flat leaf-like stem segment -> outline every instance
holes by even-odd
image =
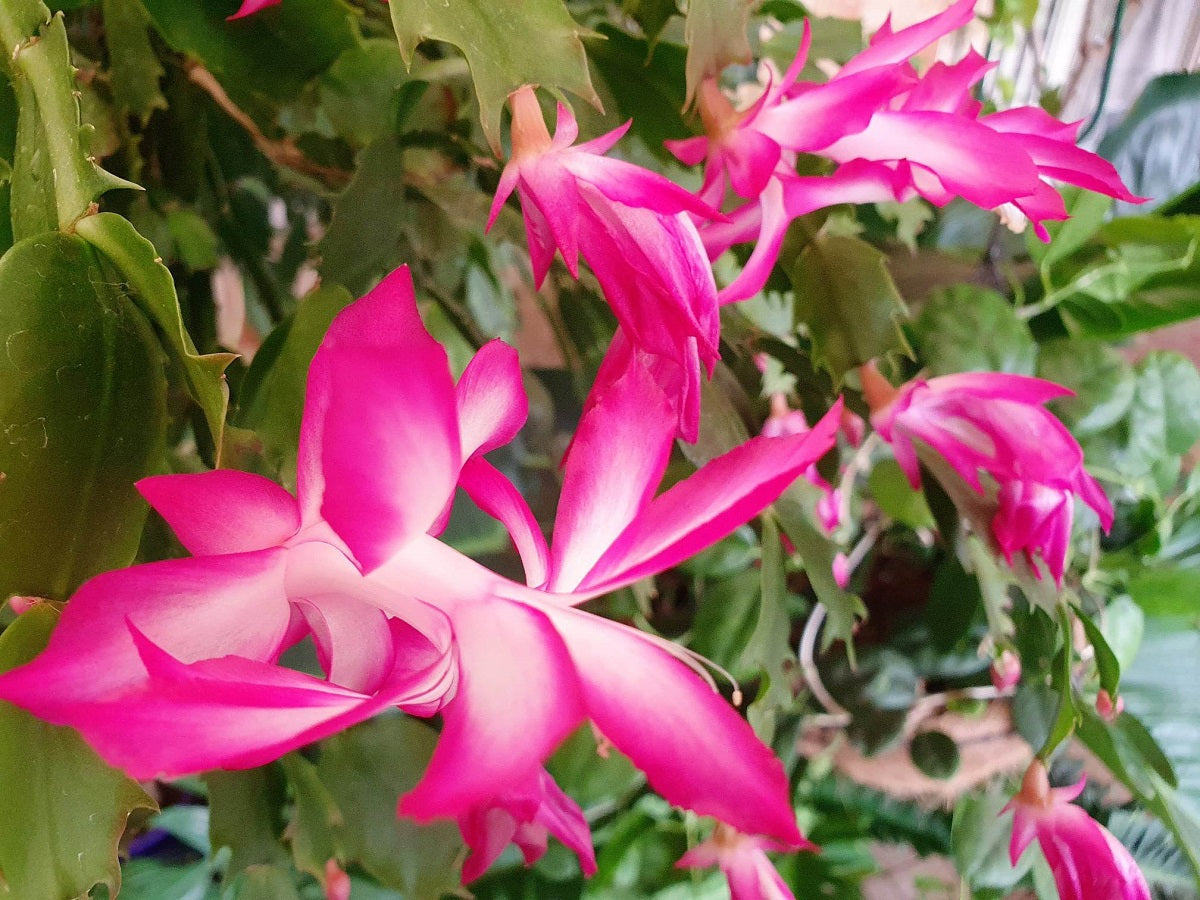
[[[485,135],[497,156],[501,154],[500,129],[502,109],[508,94],[525,84],[536,84],[560,96],[567,90],[601,109],[601,104],[591,82],[582,38],[590,34],[572,19],[561,0],[392,0],[390,11],[403,58],[411,66],[412,54],[422,39],[441,40],[459,48],[468,61],[480,106],[480,117]]]

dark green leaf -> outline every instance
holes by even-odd
[[[582,38],[588,33],[573,20],[560,0],[524,0],[519,4],[498,5],[484,0],[394,0],[389,7],[403,59],[411,66],[414,50],[421,41],[429,39],[443,41],[459,48],[470,66],[480,107],[480,122],[495,154],[500,155],[501,112],[508,94],[525,84],[536,84],[561,97],[566,90],[599,107],[599,101],[590,80]]]
[[[1174,196],[1200,179],[1200,168],[1193,159],[1190,166],[1182,162],[1189,158],[1184,148],[1195,147],[1200,139],[1200,76],[1194,72],[1160,75],[1147,85],[1120,126],[1106,134],[1098,151],[1116,166],[1132,192],[1151,199],[1150,207]]]
[[[343,816],[326,788],[321,782],[315,766],[297,753],[289,753],[280,761],[292,789],[295,801],[295,811],[288,830],[294,862],[297,868],[323,880],[327,860],[344,858],[338,830],[344,823]]]
[[[272,334],[270,352],[267,343],[256,357],[246,380],[246,388],[240,398],[236,421],[240,426],[254,429],[261,439],[266,456],[284,472],[284,480],[291,483],[299,440],[308,369],[319,345],[335,316],[354,300],[344,288],[331,286],[321,288],[305,297],[291,320],[279,326]]]
[[[142,0],[161,36],[174,50],[202,61],[236,100],[251,94],[263,94],[280,101],[293,101],[311,79],[328,68],[341,53],[355,45],[355,37],[346,6],[326,0],[289,0],[261,13],[232,22],[226,20],[238,7],[238,0],[206,0],[203,4],[184,0]]]
[[[892,459],[885,459],[876,464],[872,469],[868,478],[868,491],[885,514],[899,522],[914,528],[934,528],[935,523],[923,492],[912,488],[900,466]]]
[[[318,82],[322,107],[338,134],[354,144],[362,146],[395,133],[398,119],[401,87],[410,80],[394,41],[383,39],[370,39],[344,51]]]
[[[623,0],[622,11],[637,22],[646,38],[651,49],[656,47],[659,36],[671,17],[680,13],[675,0]]]
[[[1033,375],[1038,350],[1026,324],[1018,319],[1009,301],[994,291],[970,285],[959,285],[934,293],[924,306],[914,328],[920,359],[935,376],[971,371],[989,371]]]
[[[949,652],[965,637],[982,603],[982,598],[978,581],[975,576],[967,572],[955,555],[947,555],[936,571],[930,590],[925,616],[934,647],[941,652]]]
[[[461,845],[456,827],[446,822],[422,827],[396,817],[397,798],[413,788],[423,772],[436,741],[436,734],[427,726],[402,715],[375,718],[327,740],[318,766],[319,776],[342,813],[345,824],[341,839],[349,860],[357,860],[363,868],[382,883],[400,890],[415,900],[440,897],[443,891],[452,892],[458,888],[458,861]]]
[[[649,150],[661,159],[674,159],[662,142],[691,136],[692,131],[681,116],[684,100],[683,77],[686,54],[685,47],[672,43],[658,43],[651,56],[647,41],[639,40],[607,24],[601,24],[597,30],[602,39],[588,41],[589,57],[616,101],[618,113],[622,119],[632,119],[631,133],[637,135]]]
[[[919,733],[913,737],[909,747],[910,757],[919,770],[931,778],[944,780],[953,777],[960,765],[960,756],[956,742],[942,731],[928,730]]]
[[[105,39],[109,53],[111,82],[114,100],[119,109],[145,123],[155,109],[166,109],[166,101],[160,90],[160,80],[165,73],[149,40],[148,32],[151,22],[140,0],[102,0]]]
[[[251,866],[287,863],[287,854],[281,842],[284,829],[283,807],[286,800],[286,784],[279,764],[274,764],[250,770],[210,772],[204,778],[209,790],[210,824],[210,840],[213,848],[226,847],[233,851],[227,875],[231,878]]]
[[[166,428],[165,389],[160,353],[148,322],[107,277],[93,250],[80,238],[53,234],[17,243],[0,261],[0,330],[6,351],[0,358],[0,473],[0,597],[15,593],[64,599],[88,576],[130,563],[136,550],[146,510],[132,484],[160,464]]]
[[[907,352],[908,348],[897,320],[906,313],[903,302],[887,270],[885,255],[858,238],[836,235],[818,235],[802,251],[789,272],[795,290],[798,316],[807,326],[813,342],[813,358],[815,363],[826,368],[837,382],[850,369],[878,357]]]
[[[763,518],[760,603],[756,625],[744,652],[744,664],[763,673],[767,687],[748,708],[748,717],[758,736],[769,746],[773,740],[776,714],[790,705],[795,697],[789,683],[796,656],[790,648],[790,621],[786,606],[786,583],[783,551],[778,528],[773,519],[768,516]]]
[[[1114,699],[1119,692],[1120,666],[1118,660],[1108,644],[1100,628],[1085,614],[1077,610],[1077,616],[1093,649],[1094,659],[1100,679],[1101,687],[1109,693]]]
[[[128,287],[131,298],[157,326],[174,365],[181,370],[191,395],[203,413],[215,445],[220,448],[228,399],[224,370],[235,357],[226,353],[199,355],[184,325],[172,276],[158,257],[154,245],[140,235],[128,221],[112,213],[101,213],[81,221],[77,227],[78,234],[101,252]]]
[[[342,285],[356,295],[363,293],[383,274],[392,268],[398,256],[405,223],[415,215],[406,195],[404,151],[396,140],[388,138],[376,142],[361,152],[353,180],[334,203],[332,223],[319,246],[321,261],[319,268],[324,282]]]
[[[136,809],[155,809],[155,804],[136,783],[104,764],[73,729],[48,725],[22,710],[0,701],[0,823],[0,884],[12,898],[66,900],[87,895],[94,885],[104,883],[115,897],[122,881],[116,848],[130,813]],[[57,612],[50,604],[38,604],[22,615],[0,635],[0,673],[31,661],[44,647],[57,620]]]

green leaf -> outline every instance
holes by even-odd
[[[210,814],[207,806],[196,804],[176,804],[165,809],[151,820],[148,827],[164,830],[181,842],[197,852],[207,856],[211,854],[211,843],[209,837]]]
[[[1121,125],[1105,135],[1098,152],[1121,171],[1131,192],[1151,199],[1150,207],[1181,192],[1195,180],[1195,168],[1179,164],[1186,147],[1195,147],[1200,132],[1200,76],[1193,72],[1161,75],[1148,83]]]
[[[1095,662],[1102,689],[1107,691],[1112,699],[1118,697],[1121,669],[1118,661],[1099,626],[1088,616],[1081,611],[1076,610],[1078,618],[1093,649]]]
[[[276,328],[255,357],[245,383],[235,419],[238,425],[254,429],[261,439],[266,456],[285,473],[284,481],[291,483],[295,464],[309,367],[319,345],[335,316],[354,300],[344,288],[335,285],[318,289],[302,299],[294,316]]]
[[[140,0],[101,0],[105,37],[110,63],[111,85],[115,103],[124,112],[135,117],[144,125],[154,110],[166,108],[167,104],[159,86],[160,80],[165,74],[147,34],[151,21]]]
[[[978,579],[964,568],[955,555],[948,554],[938,567],[934,575],[924,616],[934,648],[943,653],[949,652],[966,637],[982,603],[982,596]]]
[[[172,362],[181,372],[191,395],[203,413],[216,448],[221,446],[228,399],[228,390],[223,372],[235,356],[227,353],[199,354],[184,324],[172,276],[160,260],[154,247],[125,219],[111,212],[88,217],[77,225],[77,233],[102,253],[128,287],[131,298],[157,326]]]
[[[219,261],[219,239],[205,220],[193,210],[186,208],[173,208],[166,213],[165,219],[180,261],[191,271],[203,271],[216,268]]]
[[[327,0],[290,0],[262,13],[232,22],[226,20],[238,7],[238,0],[205,0],[202,4],[185,0],[141,0],[160,34],[172,50],[200,60],[237,102],[253,95],[264,95],[280,102],[294,101],[311,79],[327,69],[342,52],[355,46],[356,37],[346,6]]]
[[[66,232],[88,213],[91,205],[110,189],[138,187],[99,168],[89,148],[90,130],[83,126],[80,116],[80,87],[76,81],[65,27],[61,13],[51,18],[42,3],[23,0],[0,7],[0,40],[8,50],[3,56],[16,91],[21,112],[13,177],[13,221],[15,238],[21,239],[46,230],[48,223]]]
[[[104,764],[73,729],[46,724],[22,710],[0,701],[0,823],[0,888],[15,899],[66,900],[87,895],[93,886],[104,883],[115,897],[122,880],[116,849],[128,816],[135,809],[155,809],[155,804],[134,781]],[[45,646],[59,614],[51,604],[36,604],[0,634],[0,673],[31,661]]]
[[[766,687],[749,707],[748,718],[760,739],[770,746],[774,737],[776,714],[790,705],[794,698],[790,685],[790,672],[796,661],[790,646],[791,625],[786,606],[786,579],[784,569],[784,557],[778,527],[769,515],[763,518],[760,602],[757,623],[743,654],[744,665],[761,671],[765,677]]]
[[[733,63],[748,63],[753,58],[747,34],[748,17],[752,4],[749,0],[689,0],[685,23],[685,42],[688,48],[686,67],[686,105],[691,106],[701,81],[708,77],[718,77],[726,66]]]
[[[291,875],[286,871],[275,866],[265,865],[255,865],[244,870],[234,881],[226,895],[231,900],[300,900],[300,896]]]
[[[1113,201],[1110,197],[1072,186],[1065,186],[1060,190],[1070,218],[1060,222],[1046,222],[1045,226],[1050,235],[1050,242],[1044,242],[1039,239],[1032,228],[1025,230],[1025,244],[1030,257],[1047,277],[1052,266],[1083,247],[1099,228],[1112,209]]]
[[[954,811],[951,832],[952,853],[956,868],[972,888],[1007,891],[1015,886],[1028,870],[1031,860],[1028,854],[1023,856],[1015,869],[1009,861],[1008,851],[1012,828],[1012,812],[1001,812],[1010,798],[1002,788],[994,786],[985,793],[964,795],[958,802]]]
[[[1200,315],[1200,292],[1195,288],[1200,274],[1200,216],[1178,216],[1167,219],[1152,217],[1118,219],[1101,228],[1091,245],[1057,265],[1049,278],[1054,288],[1040,303],[1046,307],[1058,304],[1063,322],[1071,335],[1114,338],[1164,326]],[[1104,256],[1096,258],[1097,244]]]
[[[608,24],[601,24],[597,28],[600,38],[587,41],[589,57],[616,102],[617,112],[622,119],[632,119],[631,133],[639,137],[649,151],[662,160],[674,159],[662,142],[691,136],[693,132],[681,115],[684,102],[683,76],[687,50],[678,44],[662,42],[656,45],[651,56],[650,45]]]
[[[203,777],[209,793],[211,846],[216,849],[224,847],[232,851],[227,877],[231,878],[251,866],[287,863],[287,854],[280,840],[284,830],[283,808],[286,798],[286,786],[281,767],[276,763],[254,769],[210,772]]]
[[[318,767],[319,776],[342,813],[345,825],[341,835],[348,860],[357,860],[363,868],[384,885],[396,888],[415,900],[431,900],[459,888],[458,865],[461,843],[456,827],[446,822],[422,827],[396,817],[397,798],[413,788],[421,776],[436,743],[436,733],[427,726],[406,716],[381,716],[332,737],[325,743]]]
[[[1075,392],[1075,396],[1055,400],[1051,408],[1068,426],[1077,438],[1083,438],[1102,431],[1119,422],[1127,413],[1135,393],[1135,379],[1133,368],[1121,354],[1101,341],[1091,340],[1057,340],[1042,345],[1039,352],[1037,373],[1040,377],[1061,384]]]
[[[823,633],[823,646],[827,648],[836,640],[844,641],[850,658],[854,659],[852,638],[856,623],[867,615],[866,607],[859,597],[842,589],[833,577],[832,568],[837,548],[814,522],[812,514],[816,501],[813,492],[818,490],[802,480],[793,484],[773,506],[782,527],[804,562],[805,571],[819,600],[826,609],[828,617]]]
[[[319,270],[325,283],[341,284],[356,295],[363,293],[402,256],[401,246],[405,225],[415,214],[408,200],[405,173],[405,151],[395,139],[389,138],[375,142],[362,151],[352,180],[334,203],[332,221],[318,248],[321,259]]]
[[[1029,375],[1034,373],[1037,354],[1037,347],[1027,325],[1017,317],[1011,304],[997,292],[965,283],[933,293],[923,308],[914,328],[920,358],[935,376],[972,371],[990,371]]]
[[[1145,569],[1132,578],[1128,587],[1130,595],[1148,616],[1177,617],[1194,616],[1200,612],[1200,569],[1180,566],[1165,566]]]
[[[1105,606],[1100,626],[1101,630],[1119,665],[1121,672],[1132,665],[1140,648],[1144,631],[1145,613],[1130,596],[1119,596]]]
[[[788,272],[795,290],[798,317],[807,326],[813,342],[813,361],[828,370],[837,383],[848,370],[877,357],[908,352],[908,347],[897,320],[907,311],[887,269],[886,255],[856,237],[820,234],[804,247]]]
[[[1200,374],[1193,363],[1181,354],[1165,351],[1152,351],[1137,366],[1138,377],[1134,399],[1130,409],[1130,432],[1135,444],[1146,447],[1146,453],[1177,455],[1187,453],[1200,438]]]
[[[588,34],[571,17],[561,0],[523,0],[519,3],[498,4],[482,0],[395,0],[389,7],[403,59],[410,67],[417,44],[428,39],[454,44],[466,57],[475,85],[483,131],[497,156],[501,155],[500,127],[502,110],[508,94],[525,84],[536,84],[564,100],[562,91],[569,91],[599,108],[600,102],[591,83],[582,38]]]
[[[366,40],[342,53],[318,81],[321,105],[337,133],[351,143],[360,146],[395,133],[400,109],[401,87],[410,81],[405,66],[394,41],[380,38]]]
[[[656,48],[660,34],[672,16],[679,14],[679,10],[675,0],[622,0],[622,12],[636,21],[646,38],[649,50]]]
[[[319,880],[324,880],[326,862],[331,859],[342,860],[344,856],[338,831],[345,823],[342,814],[329,792],[320,780],[316,767],[297,753],[290,753],[279,760],[292,788],[295,801],[295,812],[288,829],[294,863],[297,868],[312,875]]]
[[[940,730],[926,730],[915,735],[909,745],[909,754],[913,762],[921,772],[931,778],[945,780],[953,777],[959,769],[961,759],[957,745],[953,739]]]
[[[885,459],[876,464],[871,470],[868,480],[868,491],[885,514],[899,522],[914,528],[935,528],[934,519],[923,492],[913,489],[902,469],[894,459]]]
[[[0,356],[0,473],[0,597],[16,593],[64,599],[87,577],[132,562],[147,509],[132,484],[159,466],[166,430],[165,385],[157,343],[147,321],[106,275],[93,250],[80,238],[53,233],[18,243],[0,259],[0,329],[6,352]]]

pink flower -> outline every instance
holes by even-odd
[[[400,813],[420,820],[477,815],[480,809],[503,808],[510,785],[529,785],[554,747],[586,720],[645,772],[652,787],[673,804],[719,819],[746,833],[766,834],[792,847],[800,843],[783,768],[747,725],[701,677],[697,663],[675,644],[574,608],[575,604],[668,568],[716,541],[760,511],[832,445],[840,409],[835,409],[805,435],[752,439],[658,496],[653,495],[669,460],[675,429],[668,398],[635,356],[626,370],[606,369],[591,398],[568,455],[545,586],[542,591],[519,590],[481,569],[448,561],[449,550],[430,540],[399,554],[380,572],[417,596],[435,596],[453,623],[460,663],[459,692],[443,711],[444,729],[424,779],[400,802]]]
[[[852,574],[848,556],[843,552],[839,551],[834,556],[832,564],[832,572],[834,580],[838,587],[844,590],[848,587]]]
[[[735,244],[753,240],[756,246],[738,278],[719,293],[723,303],[747,298],[762,288],[778,255],[787,226],[795,217],[837,203],[865,203],[921,196],[940,206],[959,195],[985,208],[1008,209],[1032,220],[1043,240],[1049,239],[1041,220],[1067,218],[1065,207],[1050,180],[1064,182],[1135,202],[1110,163],[1074,145],[1078,125],[1063,124],[1038,108],[1022,107],[981,117],[982,105],[971,94],[972,87],[994,66],[973,51],[956,64],[937,63],[919,78],[908,59],[971,19],[976,0],[959,0],[941,14],[894,33],[886,22],[865,50],[854,57],[827,83],[799,82],[811,38],[807,25],[796,58],[781,79],[771,81],[758,101],[744,111],[735,110],[712,78],[702,83],[698,97],[705,136],[667,143],[670,150],[686,165],[706,164],[701,199],[719,208],[729,189],[749,201],[730,213],[729,221],[705,223],[700,232],[711,259]],[[797,153],[822,155],[840,164],[830,176],[798,176],[796,170]]]
[[[998,508],[991,523],[992,538],[1010,563],[1020,550],[1036,577],[1042,577],[1035,556],[1044,562],[1056,582],[1061,585],[1073,514],[1072,493],[1094,509],[1106,530],[1112,526],[1113,510],[1100,485],[1084,470],[1082,449],[1062,423],[1040,404],[1072,393],[1063,387],[1037,378],[997,373],[969,373],[913,380],[896,390],[870,364],[860,369],[872,424],[891,448],[914,488],[920,485],[919,457],[932,451],[981,497],[987,493],[979,475],[986,472],[998,488]]]
[[[553,834],[578,854],[585,875],[595,874],[596,866],[590,831],[580,809],[558,786],[543,768],[527,785],[512,790],[489,805],[477,807],[459,817],[459,825],[464,841],[472,851],[463,865],[462,880],[465,885],[483,874],[509,843],[515,843],[521,850],[527,865],[531,865],[546,852],[548,834]]]
[[[764,851],[786,851],[794,849],[763,838],[742,834],[726,826],[718,824],[712,835],[702,843],[688,851],[676,864],[681,868],[703,868],[717,864],[726,877],[730,888],[731,900],[794,900],[794,896]]]
[[[1097,695],[1095,706],[1097,713],[1105,722],[1112,723],[1123,713],[1125,706],[1123,697],[1119,696],[1115,700],[1106,689],[1101,688]]]
[[[99,575],[83,586],[68,605],[46,651],[33,663],[0,677],[0,695],[53,722],[77,727],[107,760],[140,778],[260,764],[393,706],[430,716],[453,696],[457,677],[450,622],[441,611],[364,573],[405,543],[440,527],[457,482],[506,521],[533,568],[540,562],[526,538],[532,519],[513,509],[511,485],[478,455],[513,436],[525,417],[522,404],[508,401],[498,415],[494,396],[519,375],[513,351],[495,342],[479,352],[455,387],[444,351],[420,325],[408,271],[402,268],[335,320],[311,365],[294,497],[265,478],[232,470],[145,478],[138,487],[194,556]],[[280,652],[311,633],[326,680],[276,666]]]
[[[1033,839],[1037,839],[1053,873],[1060,897],[1064,900],[1095,900],[1100,897],[1115,900],[1149,900],[1150,892],[1144,877],[1126,848],[1100,824],[1091,819],[1083,809],[1070,803],[1084,788],[1084,778],[1072,787],[1051,789],[1044,763],[1035,758],[1026,773],[1021,791],[1006,808],[1014,811],[1013,831],[1010,846],[1010,860],[1014,865]]]
[[[689,213],[705,219],[718,214],[686,191],[655,172],[603,155],[623,136],[630,123],[592,141],[572,146],[578,134],[577,122],[566,107],[559,104],[556,134],[550,138],[533,88],[526,85],[509,96],[512,109],[512,157],[504,169],[488,223],[489,229],[514,189],[520,196],[536,284],[542,284],[557,249],[573,276],[578,276],[577,257],[581,252],[596,277],[628,340],[638,349],[653,354],[673,370],[688,403],[680,406],[681,435],[694,441],[698,424],[700,367],[710,373],[719,355],[716,289],[705,252]]]

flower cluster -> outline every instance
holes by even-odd
[[[712,837],[683,856],[681,867],[719,865],[738,899],[791,896],[764,853],[806,847],[796,822],[783,766],[712,686],[704,666],[676,644],[580,609],[583,602],[672,567],[758,515],[800,476],[824,488],[823,525],[836,528],[842,503],[814,466],[835,445],[841,402],[812,426],[780,396],[763,432],[658,494],[675,439],[698,436],[701,386],[719,359],[719,303],[747,298],[765,284],[789,220],[826,205],[920,196],[940,204],[957,195],[989,208],[1011,206],[1036,223],[1066,216],[1049,178],[1132,200],[1108,164],[1073,145],[1074,129],[1030,108],[984,115],[969,91],[989,67],[978,55],[918,75],[908,58],[970,17],[974,0],[961,0],[940,16],[902,31],[881,30],[869,47],[823,85],[802,82],[808,34],[793,65],[748,110],[736,111],[711,78],[699,90],[706,135],[670,145],[685,164],[707,163],[699,197],[652,171],[606,156],[626,129],[578,145],[576,119],[562,105],[551,137],[532,85],[512,93],[512,154],[502,174],[488,226],[514,192],[521,202],[535,282],[542,283],[557,252],[575,278],[583,255],[620,324],[565,459],[561,497],[550,542],[514,485],[485,456],[516,437],[528,414],[517,353],[499,341],[481,348],[456,383],[444,351],[423,326],[407,268],[397,270],[335,319],[310,366],[294,496],[264,477],[227,470],[147,478],[138,487],[192,555],[99,575],[76,592],[43,654],[0,678],[0,697],[81,732],[105,759],[140,779],[255,766],[389,709],[442,720],[439,741],[422,781],[399,801],[399,814],[421,821],[455,819],[471,852],[462,873],[469,882],[513,842],[533,862],[553,835],[576,853],[586,873],[596,866],[586,819],[542,766],[561,741],[586,722],[641,768],[652,787],[673,804],[718,820]],[[1037,379],[977,374],[915,380],[897,390],[868,367],[862,381],[874,424],[915,486],[929,453],[996,504],[991,536],[998,551],[1062,582],[1075,494],[1111,524],[1112,509],[1067,430],[1040,405],[1063,391]],[[439,540],[458,488],[505,526],[524,566],[525,584],[497,575]],[[1096,835],[1046,791],[1031,799],[1017,802],[1016,850],[1031,839],[1097,844]],[[738,242],[757,241],[742,275],[719,293],[709,260]],[[280,654],[307,637],[315,643],[323,677],[282,667]],[[1136,870],[1108,841],[1112,863],[1100,867],[1133,898]],[[838,165],[829,176],[798,176],[797,154],[821,154]],[[729,189],[745,202],[723,215]],[[239,16],[270,4],[248,0]]]

